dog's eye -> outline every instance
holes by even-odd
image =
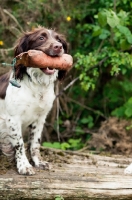
[[[58,42],[62,42],[61,41],[58,37],[57,40]]]
[[[44,40],[44,37],[42,36],[38,38],[41,40]]]
[[[61,42],[60,38],[57,36],[59,35],[55,36],[56,41]]]

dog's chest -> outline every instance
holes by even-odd
[[[30,120],[34,120],[35,117],[37,119],[38,117],[44,115],[42,116],[47,116],[47,115],[51,109],[53,104],[54,98],[55,98],[54,91],[50,89],[50,90],[48,89],[46,90],[41,91],[43,92],[38,91],[35,93],[29,96],[28,102],[31,102],[29,103],[28,103],[26,107],[23,115],[26,116],[29,120],[30,122]],[[25,120],[24,116],[23,119],[24,122],[24,119],[26,122],[27,120],[27,119]]]
[[[6,101],[6,106],[7,110],[10,115],[16,115],[20,116],[20,117],[22,124],[28,125],[39,118],[41,116],[47,116],[52,107],[55,96],[54,91],[54,87],[52,86],[44,88],[44,86],[40,91],[40,87],[34,88],[33,92],[30,88],[28,88],[23,86],[21,89],[17,89],[13,87],[11,87],[8,89]]]
[[[41,116],[42,116],[46,117],[50,110],[51,110],[53,103],[53,99],[54,101],[53,95],[52,97],[47,95],[43,96],[45,95],[40,95],[36,98],[31,98],[30,100],[30,104],[28,103],[25,108],[24,110],[23,108],[23,113],[21,117],[21,120],[23,124],[27,124],[27,125],[33,122],[34,121],[35,121]]]
[[[53,104],[54,98],[55,98],[54,91],[52,90],[45,90],[47,91],[40,92],[36,92],[36,94],[34,94],[29,97],[29,101],[32,102],[30,105],[28,103],[29,107],[29,111],[31,110],[36,113],[41,113],[41,112],[45,113],[49,112],[49,111],[51,108]]]

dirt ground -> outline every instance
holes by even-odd
[[[96,151],[103,151],[108,152],[112,154],[128,155],[132,154],[132,121],[128,120],[119,119],[115,117],[112,117],[107,120],[103,122],[102,123],[98,131],[97,132],[92,134],[92,136],[91,140],[87,143],[89,149],[92,148],[96,149]]]
[[[41,147],[41,156],[44,158],[42,159],[52,164],[57,163],[55,164],[61,165],[61,163],[64,163],[69,164],[70,160],[70,158],[71,156],[60,150],[60,151],[49,149],[43,149],[43,147]],[[16,171],[15,161],[10,162],[7,158],[8,157],[4,156],[0,151],[0,175],[5,174],[6,174],[8,170],[14,170]]]

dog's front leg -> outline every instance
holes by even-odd
[[[41,136],[45,120],[45,119],[44,115],[43,117],[39,119],[33,123],[28,127],[30,127],[29,144],[31,156],[33,163],[34,161],[34,165],[36,168],[45,169],[49,169],[49,167],[48,162],[43,161],[40,154],[40,148]]]
[[[8,139],[11,143],[15,150],[15,159],[17,164],[17,168],[20,175],[21,174],[31,175],[35,174],[35,173],[32,166],[30,164],[26,156],[25,151],[24,144],[21,131],[21,122],[18,116],[8,116],[6,122],[7,127],[9,132],[8,135]]]

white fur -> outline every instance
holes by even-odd
[[[132,162],[124,171],[124,172],[126,175],[129,174],[127,175],[132,174]]]
[[[21,174],[26,174],[31,175],[35,173],[25,154],[24,144],[22,136],[22,132],[30,125],[32,124],[31,131],[29,137],[30,149],[31,157],[34,162],[35,167],[47,168],[48,164],[42,161],[40,155],[39,151],[41,134],[42,132],[44,123],[47,116],[52,107],[55,98],[54,89],[54,83],[57,78],[58,74],[58,70],[55,70],[55,73],[51,75],[47,75],[43,73],[40,69],[34,68],[27,68],[27,72],[31,78],[31,80],[25,73],[23,80],[20,82],[21,88],[14,87],[10,83],[7,89],[6,96],[5,100],[0,100],[0,138],[1,144],[9,145],[10,144],[16,149],[15,158],[16,159],[18,172]],[[6,151],[5,154],[9,154]]]

